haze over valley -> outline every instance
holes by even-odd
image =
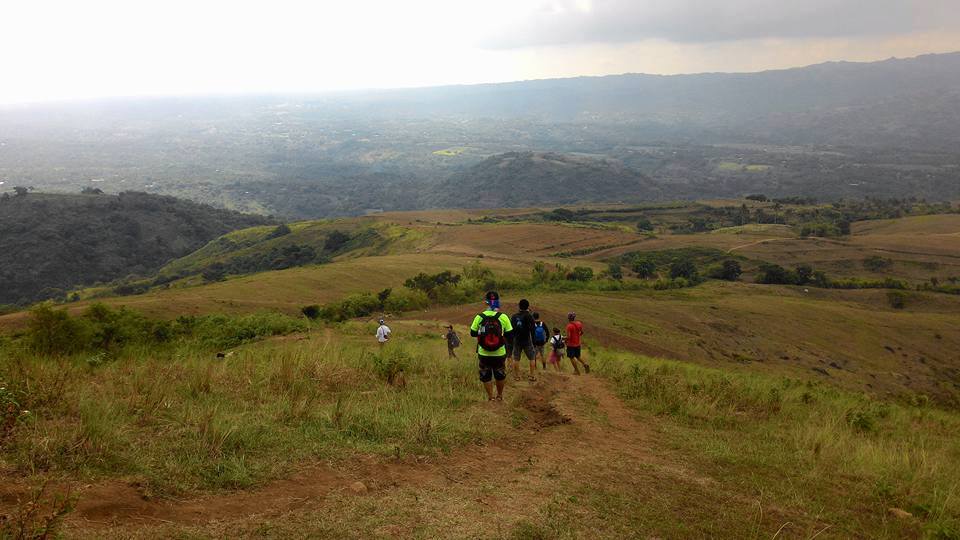
[[[597,184],[586,200],[606,202],[734,197],[760,192],[773,196],[806,196],[829,202],[846,197],[914,197],[945,201],[960,197],[960,112],[960,55],[956,53],[862,64],[841,62],[763,73],[668,76],[630,75],[311,96],[224,97],[110,100],[69,104],[8,107],[0,111],[0,179],[6,188],[22,185],[45,191],[77,192],[87,186],[113,193],[132,190],[178,196],[223,207],[293,219],[356,215],[369,211],[484,206],[483,199],[468,196],[471,179],[494,176],[499,155],[514,152],[550,153],[588,168],[569,173]],[[558,172],[543,160],[526,160],[523,173],[532,185],[547,185]],[[647,178],[630,189],[615,179],[625,175]],[[506,197],[492,206],[524,206],[531,201]]]

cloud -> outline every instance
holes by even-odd
[[[479,44],[485,48],[504,49],[532,46],[595,43],[620,43],[656,39],[678,42],[697,42],[702,43],[758,39],[827,38],[896,35],[935,30],[960,30],[960,11],[955,0],[667,0],[539,0],[483,37]]]

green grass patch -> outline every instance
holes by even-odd
[[[699,469],[744,493],[763,493],[789,509],[835,524],[831,533],[842,536],[861,535],[878,538],[915,536],[925,531],[934,537],[953,538],[960,521],[960,471],[954,466],[960,454],[960,415],[923,405],[911,406],[888,402],[818,384],[754,374],[716,370],[680,363],[599,351],[593,357],[599,372],[613,380],[621,396],[641,414],[663,419],[659,424],[669,444],[686,456]],[[914,514],[910,521],[890,517],[889,508],[901,508]]]
[[[481,396],[473,365],[444,363],[446,352],[439,347],[405,347],[401,337],[384,349],[362,345],[359,338],[341,335],[334,347],[318,335],[313,340],[266,342],[243,348],[220,360],[201,346],[185,345],[167,351],[143,348],[101,364],[90,364],[87,355],[54,358],[4,353],[0,363],[0,380],[26,412],[5,437],[0,457],[20,474],[41,478],[65,475],[84,480],[118,477],[136,478],[147,495],[167,495],[201,490],[246,488],[289,473],[293,468],[316,460],[334,460],[363,453],[388,456],[435,453],[495,434],[488,419],[477,419],[488,413],[472,406]],[[397,387],[397,373],[403,371],[405,385]]]

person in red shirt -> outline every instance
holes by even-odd
[[[566,327],[566,332],[567,336],[565,340],[568,358],[570,359],[576,373],[579,374],[579,370],[577,366],[577,361],[582,365],[585,373],[589,373],[590,369],[589,364],[581,358],[581,345],[582,347],[581,338],[583,334],[583,326],[581,322],[576,320],[576,315],[573,311],[568,314],[568,324]]]

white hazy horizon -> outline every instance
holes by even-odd
[[[668,74],[711,72],[746,72],[796,67],[830,61],[870,61],[960,50],[960,13],[950,0],[875,0],[867,7],[859,0],[809,0],[802,6],[782,6],[778,0],[673,1],[669,5],[653,0],[431,0],[401,1],[195,0],[141,1],[101,0],[34,0],[1,7],[3,30],[0,34],[0,105],[118,97],[305,93],[503,82],[547,78],[635,73]]]

